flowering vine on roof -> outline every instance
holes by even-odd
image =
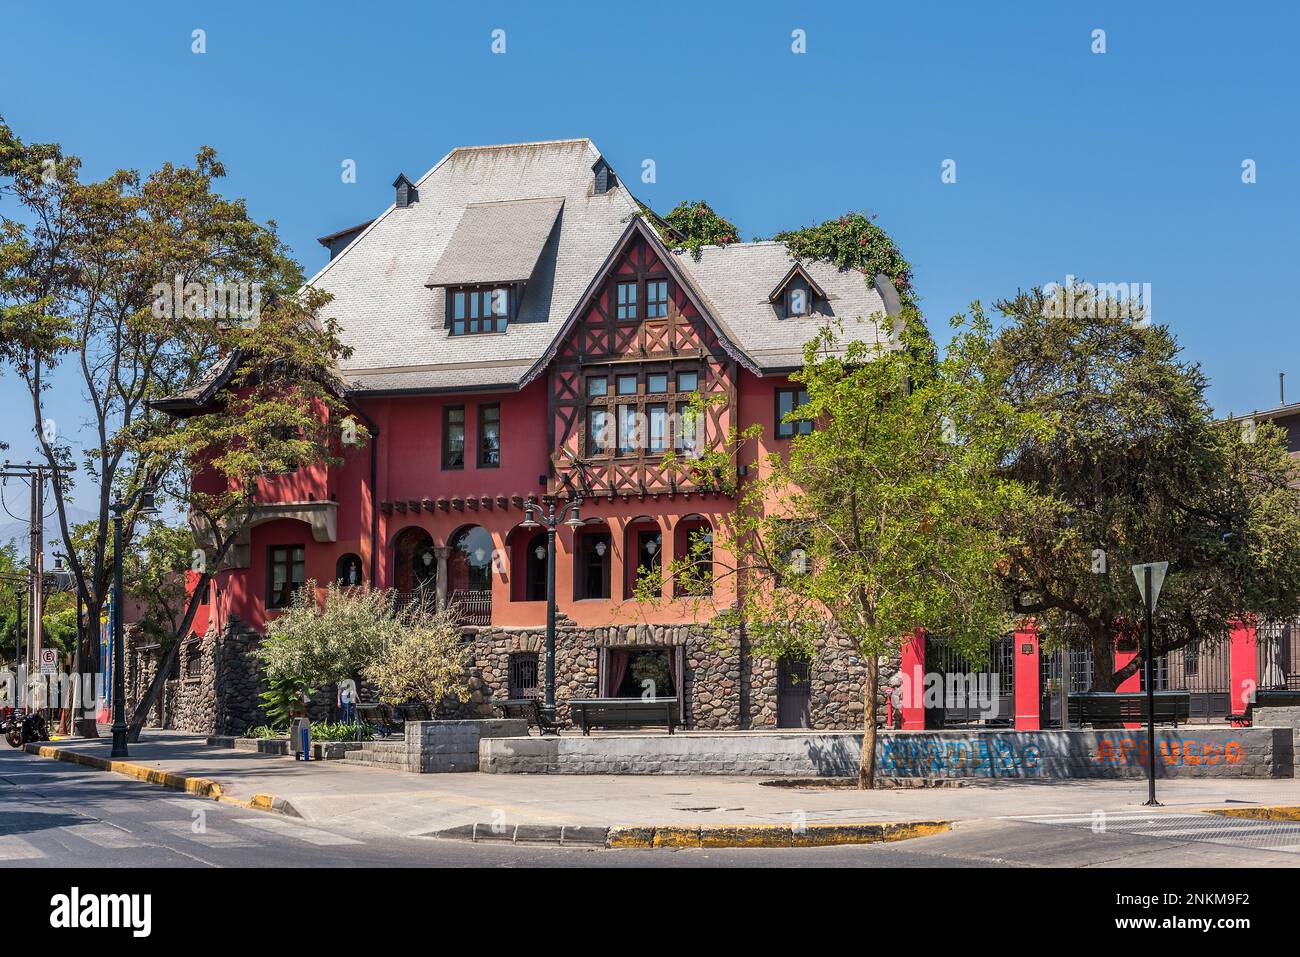
[[[831,262],[841,269],[850,268],[863,272],[869,284],[877,274],[883,274],[893,282],[904,305],[915,305],[915,298],[912,283],[912,268],[887,233],[874,223],[875,216],[851,211],[841,216],[818,224],[776,234],[773,239],[786,243],[794,258]]]

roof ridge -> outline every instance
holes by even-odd
[[[550,140],[468,146],[456,146],[450,152],[504,149],[520,147],[526,147],[567,144],[572,143],[592,143],[590,136]]]

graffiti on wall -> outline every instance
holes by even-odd
[[[908,776],[940,776],[963,775],[986,776],[1034,776],[1042,769],[1041,749],[1036,745],[1023,743],[1011,737],[981,737],[970,739],[885,738],[881,755],[881,768],[887,775]]]
[[[1240,741],[1234,739],[1223,742],[1208,737],[1159,741],[1159,759],[1165,766],[1194,767],[1239,763],[1244,753],[1244,748]],[[1116,736],[1103,738],[1091,756],[1094,764],[1111,766],[1146,765],[1149,751],[1146,737],[1134,738]]]

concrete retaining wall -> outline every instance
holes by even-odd
[[[528,725],[525,719],[485,719],[474,720],[406,722],[405,737],[411,770],[421,773],[431,773],[479,770],[480,741],[506,737],[516,738],[528,736]]]
[[[225,736],[209,736],[205,742],[210,746],[245,751],[251,751],[282,756],[291,755],[288,737],[270,738],[248,738]],[[343,758],[348,752],[363,748],[363,742],[332,742],[312,741],[313,760],[335,760]]]
[[[730,733],[716,734],[636,735],[542,738],[497,737],[480,742],[479,768],[486,773],[640,774],[697,774],[820,777],[855,776],[859,765],[862,735],[854,732]],[[884,778],[1062,779],[1144,777],[1147,752],[1145,733],[1118,730],[1014,732],[985,731],[883,732],[877,743],[877,769]],[[1294,747],[1290,728],[1157,730],[1157,775],[1161,777],[1267,778],[1293,776]]]
[[[473,772],[479,770],[480,741],[504,736],[527,739],[528,723],[521,719],[407,721],[403,739],[381,739],[365,743],[360,750],[350,752],[344,763],[381,767],[417,773]]]
[[[1277,707],[1264,707],[1256,706],[1252,712],[1252,726],[1257,727],[1288,728],[1292,729],[1293,748],[1300,755],[1300,707],[1293,706]]]

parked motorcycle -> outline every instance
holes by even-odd
[[[38,711],[28,713],[14,711],[0,723],[0,732],[11,747],[20,748],[29,743],[50,740],[48,725],[43,715]]]

